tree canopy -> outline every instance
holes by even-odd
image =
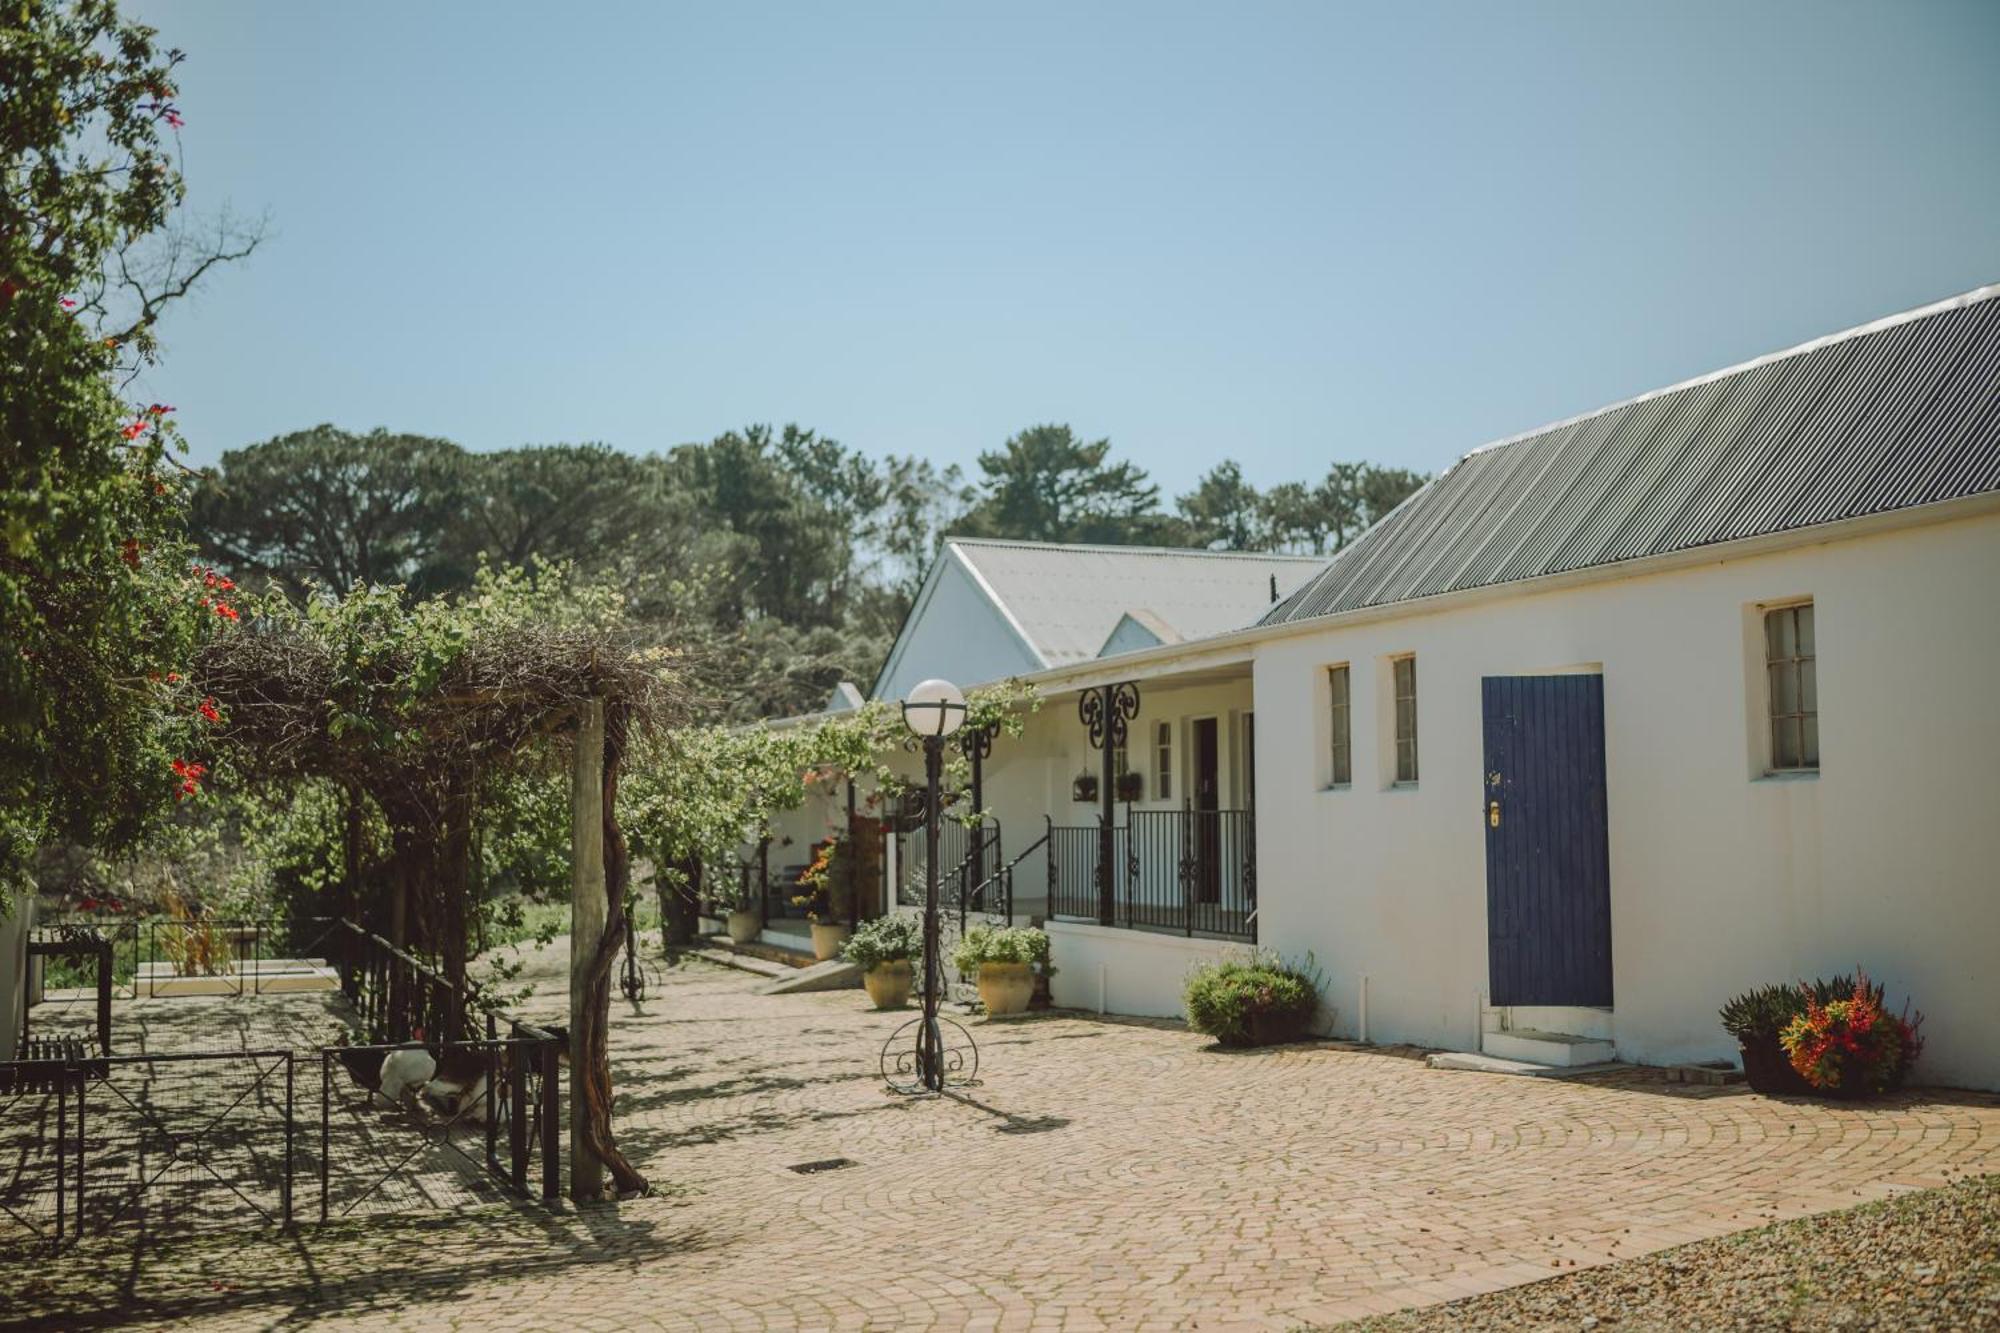
[[[151,29],[122,20],[109,0],[81,0],[69,5],[20,3],[0,14],[0,433],[0,890],[19,883],[32,847],[65,838],[111,849],[132,843],[192,782],[178,749],[201,729],[200,699],[189,699],[176,668],[219,619],[213,578],[195,566],[180,533],[184,502],[169,404],[127,401],[125,389],[157,356],[157,319],[215,264],[248,252],[256,239],[221,244],[166,230],[184,191],[176,151],[182,119],[173,99],[178,53],[157,48]]]

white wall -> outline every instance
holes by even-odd
[[[1256,651],[1261,940],[1288,954],[1314,953],[1336,996],[1370,973],[1370,1038],[1468,1048],[1487,976],[1480,677],[1601,665],[1604,681],[1616,1044],[1621,1058],[1651,1063],[1734,1055],[1715,1013],[1726,997],[1750,986],[1866,966],[1898,1005],[1907,994],[1927,1013],[1922,1081],[2000,1088],[2000,967],[2000,716],[1992,697],[2000,671],[2000,517],[1983,517],[1265,642]],[[1762,723],[1754,603],[1807,596],[1816,602],[1822,769],[1816,778],[1753,777]],[[1388,790],[1384,656],[1417,653],[1421,784]],[[1326,665],[1352,663],[1353,784],[1326,790]]]
[[[1251,946],[1069,922],[1052,922],[1046,927],[1051,938],[1051,962],[1056,971],[1050,978],[1051,1003],[1059,1007],[1134,1016],[1184,1018],[1182,996],[1187,975],[1197,966],[1229,957],[1248,957]]]
[[[947,550],[908,625],[909,637],[900,641],[871,698],[898,701],[923,679],[938,677],[966,686],[996,681],[1040,669],[1043,665],[955,557]]]

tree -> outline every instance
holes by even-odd
[[[469,462],[465,450],[446,440],[374,430],[363,436],[323,425],[222,454],[218,469],[205,477],[195,496],[193,521],[206,557],[246,575],[260,575],[298,595],[309,584],[340,590],[355,586],[407,585],[419,594],[465,586],[471,568],[453,566],[447,557],[448,538],[468,501]]]
[[[648,461],[598,443],[545,445],[466,455],[463,501],[447,539],[454,569],[474,569],[482,559],[496,566],[533,570],[543,564],[562,562],[587,570],[615,566],[620,555],[655,538],[666,521],[663,476]]]
[[[1240,466],[1232,460],[1225,460],[1199,479],[1195,490],[1177,498],[1177,510],[1188,525],[1190,540],[1198,546],[1233,551],[1250,551],[1265,545],[1267,529],[1262,497],[1244,478]]]
[[[981,498],[961,528],[971,534],[1033,541],[1123,543],[1156,539],[1167,525],[1156,509],[1160,491],[1134,463],[1108,464],[1109,439],[1083,442],[1068,425],[1047,424],[1031,427],[1008,439],[1001,450],[980,454]]]
[[[24,878],[30,848],[58,838],[92,843],[109,852],[132,843],[201,777],[182,756],[205,724],[173,671],[216,622],[216,591],[190,570],[170,405],[123,403],[120,388],[157,357],[156,321],[215,265],[248,253],[256,238],[210,243],[165,231],[184,190],[174,147],[182,118],[172,99],[179,53],[156,48],[153,30],[122,20],[110,0],[55,4],[28,0],[0,14],[0,303],[0,731],[0,897]]]

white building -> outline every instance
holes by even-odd
[[[1021,671],[1047,700],[1022,737],[994,743],[982,793],[1001,846],[963,885],[1011,890],[1012,914],[1049,921],[1059,1003],[1170,1016],[1188,965],[1255,942],[1322,969],[1337,1033],[1557,1062],[1600,1056],[1650,1063],[1733,1056],[1715,1011],[1740,989],[1862,967],[1927,1013],[1924,1081],[1999,1088],[2000,932],[2000,720],[1988,695],[2000,661],[2000,286],[1846,332],[1473,451],[1247,626],[1230,630],[1177,613],[1163,587],[1117,585],[1060,639],[1017,612],[968,542],[941,561],[873,693],[884,699],[929,674],[975,682]],[[1078,701],[1128,682],[1137,688],[1124,765],[1141,776],[1113,806],[1108,885],[1100,863],[1098,766]],[[1047,567],[1023,574],[1021,587],[1061,601],[1060,556],[1042,547]],[[976,628],[980,598],[1015,612]],[[1077,597],[1113,580],[1084,577],[1066,586]]]

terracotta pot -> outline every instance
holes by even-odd
[[[877,964],[863,972],[863,984],[872,1002],[880,1010],[901,1009],[908,1003],[913,983],[913,964],[907,959]]]
[[[1025,1012],[1033,993],[1034,980],[1030,965],[1026,963],[984,962],[978,966],[977,988],[983,1006],[989,1016],[1007,1016]]]
[[[811,926],[811,936],[814,953],[817,961],[825,961],[836,957],[849,935],[849,926],[838,924],[825,924],[814,922]]]
[[[1800,1096],[1815,1095],[1815,1091],[1793,1067],[1775,1036],[1741,1038],[1739,1048],[1747,1082],[1752,1090],[1767,1095]]]
[[[761,932],[761,922],[757,912],[745,909],[739,909],[729,912],[726,923],[727,933],[732,941],[738,944],[747,944],[756,939]]]

